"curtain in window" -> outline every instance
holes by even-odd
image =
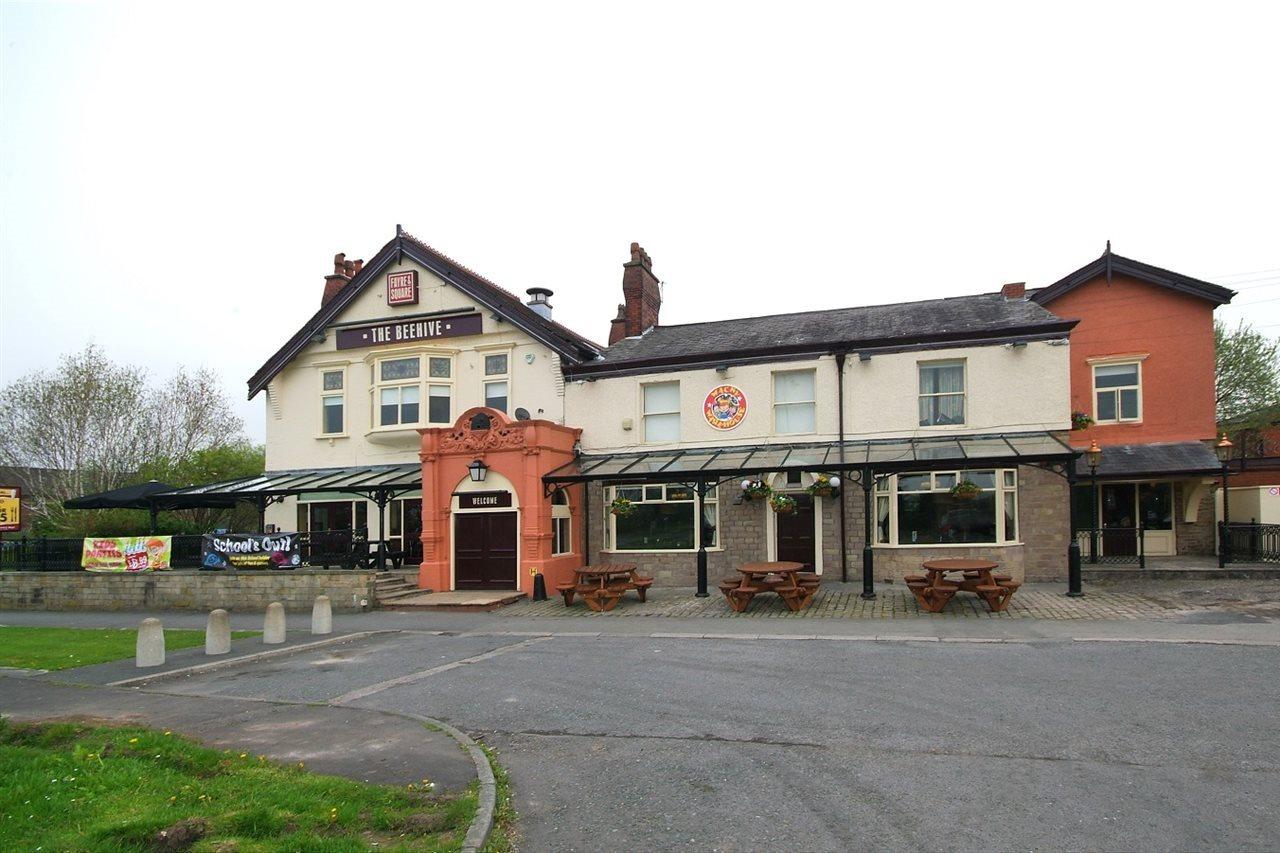
[[[643,392],[645,419],[645,428],[644,441],[651,442],[679,441],[680,436],[679,407],[679,383],[663,383],[644,386]]]
[[[803,433],[814,432],[816,427],[814,371],[795,371],[774,374],[775,431],[779,433]]]
[[[962,364],[921,366],[919,373],[920,391],[920,426],[964,424],[964,368]]]

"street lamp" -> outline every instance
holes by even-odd
[[[488,471],[488,466],[482,460],[475,459],[468,467],[470,478],[472,482],[480,483],[484,482]]]
[[[1097,533],[1098,511],[1097,503],[1098,497],[1098,490],[1097,473],[1103,453],[1095,438],[1085,453],[1086,460],[1091,473],[1090,498],[1090,530],[1091,541],[1090,563],[1095,565],[1098,561],[1098,550]]]
[[[1217,457],[1222,467],[1222,497],[1223,517],[1219,540],[1219,568],[1224,567],[1229,558],[1229,496],[1228,481],[1229,471],[1228,466],[1234,446],[1224,431],[1214,449]]]

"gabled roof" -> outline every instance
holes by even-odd
[[[708,359],[717,362],[762,356],[781,356],[985,341],[993,342],[1013,338],[1065,336],[1078,321],[1060,318],[1041,306],[1026,299],[1007,299],[998,292],[903,303],[825,310],[669,326],[656,326],[640,337],[627,338],[606,349],[602,360],[565,367],[568,375],[584,375],[670,364],[692,365]]]
[[[389,242],[363,267],[361,271],[314,314],[248,381],[250,400],[260,391],[330,323],[370,284],[395,262],[406,256],[560,354],[564,363],[571,364],[598,357],[604,348],[560,324],[545,318],[525,305],[516,295],[460,264],[397,227],[397,236]]]
[[[1111,253],[1109,241],[1107,250],[1097,259],[1071,273],[1053,284],[1030,293],[1030,299],[1043,305],[1096,278],[1117,274],[1207,300],[1217,305],[1229,303],[1236,294],[1230,289]]]

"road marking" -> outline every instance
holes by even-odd
[[[538,643],[553,639],[548,635],[542,635],[467,658],[377,683],[330,699],[327,704],[338,705],[352,702],[394,687],[417,682],[437,674],[475,663],[487,660],[514,651],[518,651]]]

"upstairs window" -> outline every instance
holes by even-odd
[[[680,440],[680,395],[678,382],[667,382],[642,385],[643,405],[643,440],[648,443],[675,442]]]
[[[509,356],[505,353],[484,355],[484,394],[485,406],[507,412],[509,403]]]
[[[1140,362],[1093,365],[1095,397],[1095,422],[1102,423],[1131,422],[1141,420],[1141,377]]]
[[[815,433],[816,422],[815,370],[799,370],[773,373],[774,423],[775,433],[783,434]]]
[[[919,363],[919,426],[961,425],[965,424],[965,365],[963,361]]]
[[[419,423],[420,385],[420,358],[415,357],[388,359],[379,362],[376,393],[379,426],[391,426],[415,424]]]
[[[344,416],[345,403],[344,392],[344,370],[332,370],[322,372],[322,417],[321,430],[324,435],[339,435],[345,432]]]

